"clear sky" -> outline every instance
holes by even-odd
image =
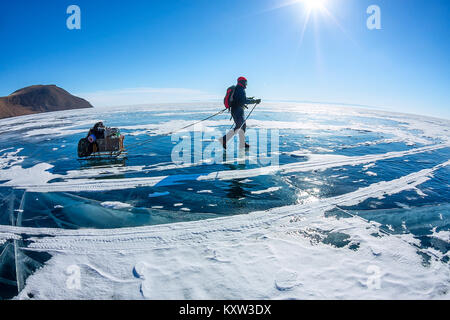
[[[264,100],[291,100],[344,103],[383,107],[397,111],[450,118],[450,0],[322,0],[324,7],[313,9],[301,1],[277,0],[151,0],[144,1],[84,0],[0,1],[0,96],[7,95],[20,88],[34,84],[56,84],[71,92],[91,99],[94,105],[123,105],[128,96],[130,103],[142,103],[222,96],[227,86],[234,84],[237,77],[243,75],[249,79],[248,94],[260,97]],[[69,30],[66,26],[67,6],[77,4],[81,10],[81,30]],[[381,10],[381,30],[369,30],[365,24],[369,14],[365,13],[369,5],[378,5]]]

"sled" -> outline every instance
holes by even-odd
[[[124,136],[116,133],[119,130],[109,129],[109,127],[103,139],[98,139],[92,144],[85,138],[80,140],[78,144],[78,160],[120,160],[126,158],[127,152],[124,146]],[[114,134],[108,134],[109,130],[113,130]]]

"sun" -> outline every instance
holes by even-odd
[[[288,7],[296,8],[298,13],[300,23],[302,24],[300,37],[299,42],[300,46],[302,45],[304,37],[310,23],[314,23],[315,27],[316,27],[318,23],[327,22],[332,22],[336,26],[353,42],[354,41],[342,26],[336,17],[330,12],[329,7],[332,7],[334,0],[277,0],[279,1],[278,5],[264,11],[271,11],[283,8]],[[317,32],[317,28],[315,28],[315,32]],[[316,40],[317,39],[317,35],[315,35]]]
[[[320,10],[325,8],[325,0],[300,0],[307,8],[309,11]]]

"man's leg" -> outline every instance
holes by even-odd
[[[234,113],[233,116],[236,125],[234,130],[239,136],[239,147],[241,148],[245,148],[245,137],[246,125],[244,117],[244,110],[241,108]]]
[[[245,134],[246,128],[246,124],[245,121],[241,127],[238,127],[237,131],[239,136],[239,146],[241,149],[246,147]]]
[[[228,131],[226,135],[225,135],[219,140],[222,144],[225,149],[226,147],[226,146],[229,140],[232,139],[235,134],[235,129],[230,129],[232,130]]]
[[[225,135],[222,137],[221,141],[225,149],[228,141],[233,138],[233,136],[237,133],[239,136],[239,144],[240,148],[246,148],[245,137],[246,125],[244,117],[244,111],[243,109],[239,109],[237,110],[232,110],[232,116],[235,123],[235,128],[231,130]]]

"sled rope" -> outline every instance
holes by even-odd
[[[160,135],[158,136],[169,136],[173,134],[193,126],[202,122],[206,121],[223,113],[227,110],[226,108],[204,119],[200,120],[181,128],[171,132]],[[135,147],[140,146],[147,143],[151,142],[153,139],[153,137],[143,141],[129,145],[126,149],[128,150]]]

